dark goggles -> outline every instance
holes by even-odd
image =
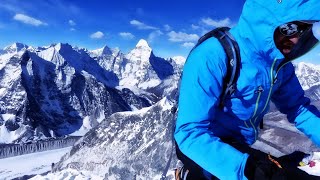
[[[300,24],[292,23],[285,23],[287,24],[280,25],[278,28],[281,34],[288,37],[295,36],[301,36],[306,30],[310,30],[312,26],[313,25],[308,24],[298,25]]]

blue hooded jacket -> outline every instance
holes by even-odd
[[[226,55],[220,43],[214,38],[208,39],[191,52],[184,67],[180,90],[178,118],[176,124],[175,139],[182,152],[205,170],[221,179],[245,179],[244,170],[248,155],[240,152],[231,146],[222,142],[220,138],[232,138],[251,145],[256,141],[258,134],[258,126],[263,116],[268,112],[270,100],[274,102],[279,110],[287,115],[289,122],[294,123],[298,129],[304,133],[316,144],[320,147],[320,115],[317,109],[310,105],[310,100],[304,96],[304,92],[296,76],[291,62],[280,65],[284,58],[280,51],[275,46],[273,35],[276,28],[285,23],[300,20],[320,20],[320,0],[247,0],[237,25],[230,30],[240,47],[241,65],[236,92],[224,101],[224,110],[218,109],[219,99],[222,92],[223,80],[226,73]]]

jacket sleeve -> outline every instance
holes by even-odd
[[[223,78],[226,72],[225,55],[221,46],[211,42],[216,39],[209,39],[196,48],[189,56],[184,67],[182,80],[180,86],[179,107],[177,122],[176,121],[175,139],[181,152],[187,156],[204,169],[220,179],[247,179],[244,175],[244,169],[248,154],[243,154],[231,146],[223,142],[217,137],[214,134],[210,128],[210,123],[214,118],[214,113],[217,106],[222,89]]]
[[[296,127],[308,137],[318,146],[320,146],[320,114],[318,110],[314,105],[310,105],[310,99],[304,96],[304,91],[301,86],[296,75],[295,76],[294,66],[290,63],[283,68],[284,73],[282,82],[280,87],[273,95],[272,99],[275,104],[280,111],[281,112],[287,115],[288,122],[294,123]]]

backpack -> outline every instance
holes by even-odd
[[[223,88],[218,107],[222,110],[224,106],[224,102],[226,98],[234,93],[236,89],[236,83],[239,75],[241,59],[239,46],[229,31],[231,29],[228,27],[219,27],[207,33],[200,38],[197,43],[190,52],[189,54],[197,47],[206,40],[212,37],[217,38],[226,53],[227,59],[226,66],[227,64],[227,72],[225,77],[223,81]],[[170,156],[166,167],[162,174],[161,180],[164,180],[169,169],[172,157],[174,140],[173,134],[175,129],[175,125],[173,125],[172,142],[172,148]],[[173,115],[173,123],[175,120],[175,116],[178,102],[176,101],[172,107],[171,112]],[[261,130],[263,124],[261,120],[260,126]],[[177,89],[177,94],[179,91]]]
[[[199,39],[197,43],[190,53],[198,46],[206,40],[212,37],[216,37],[222,46],[227,56],[227,63],[226,61],[227,69],[227,73],[224,79],[223,88],[222,93],[220,97],[219,107],[221,110],[224,106],[224,102],[226,97],[232,95],[236,89],[236,84],[239,74],[240,68],[240,64],[241,60],[239,47],[237,43],[229,31],[231,29],[228,27],[219,27],[207,33]]]

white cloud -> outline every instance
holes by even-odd
[[[152,32],[151,32],[148,37],[148,42],[152,42],[154,39],[164,34],[159,30],[157,30]]]
[[[200,28],[201,27],[193,24],[191,25],[192,29],[196,30]]]
[[[90,38],[95,39],[100,39],[104,37],[104,33],[100,32],[102,31],[98,31],[90,35]]]
[[[138,28],[138,29],[147,30],[154,30],[158,29],[158,28],[151,26],[145,24],[139,21],[135,20],[131,20],[130,23],[132,25]]]
[[[20,7],[22,6],[21,4],[23,3],[12,1],[8,1],[10,2],[1,2],[0,5],[0,9],[2,9],[1,11],[3,10],[8,11],[12,13],[23,12],[26,10],[25,7]]]
[[[196,46],[195,45],[195,43],[190,42],[186,42],[182,44],[182,46],[188,48]]]
[[[127,39],[129,40],[134,38],[135,36],[129,32],[120,32],[119,34],[122,38]]]
[[[201,19],[201,22],[209,26],[218,27],[230,26],[229,27],[233,24],[231,24],[231,20],[228,18],[226,18],[222,20],[214,20],[210,18],[205,18]]]
[[[169,36],[169,40],[173,42],[181,42],[196,41],[200,38],[199,37],[197,34],[189,34],[181,32],[178,32],[172,31],[167,34]]]
[[[70,31],[76,31],[76,29],[74,28],[70,28]]]
[[[73,20],[69,20],[68,22],[70,26],[75,26],[76,24]]]
[[[22,14],[16,14],[13,18],[14,20],[27,24],[35,26],[47,25],[47,23],[45,23],[39,20],[29,16]]]
[[[170,31],[171,29],[171,27],[167,24],[165,25],[164,26],[165,31]]]

